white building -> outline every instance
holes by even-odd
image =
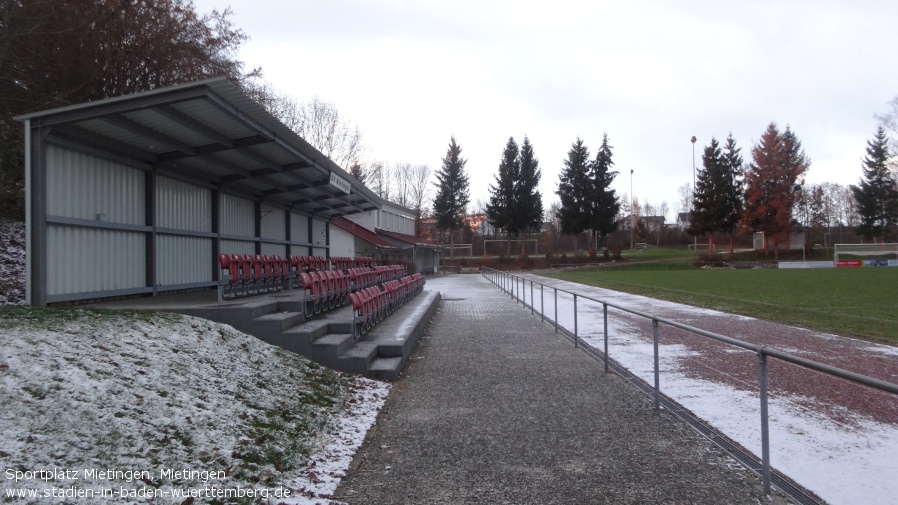
[[[409,209],[375,196],[375,201],[381,208],[334,219],[330,229],[331,237],[331,247],[330,251],[332,256],[362,257],[366,256],[405,261],[415,265],[417,271],[424,273],[435,273],[438,267],[440,255],[438,246],[424,239],[415,236],[415,212]]]

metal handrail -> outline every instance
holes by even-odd
[[[603,356],[605,371],[609,371],[608,332],[608,307],[651,320],[653,325],[654,365],[654,410],[660,410],[659,324],[663,324],[754,352],[758,357],[761,420],[762,464],[762,479],[765,493],[769,494],[771,485],[768,416],[768,396],[767,357],[771,357],[809,369],[840,378],[882,391],[898,395],[898,384],[889,382],[801,357],[769,347],[756,345],[634,309],[618,304],[572,292],[509,273],[482,266],[481,274],[498,287],[526,306],[526,302],[520,294],[526,287],[526,282],[530,280],[530,307],[533,314],[533,285],[540,285],[541,302],[540,317],[545,320],[543,308],[543,292],[545,287],[553,288],[555,308],[553,315],[555,332],[559,331],[557,296],[559,292],[566,293],[573,296],[574,308],[574,328],[573,337],[575,348],[579,345],[577,306],[578,297],[603,305],[604,349]]]

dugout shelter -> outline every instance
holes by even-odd
[[[329,224],[334,217],[380,209],[375,195],[266,111],[226,78],[216,78],[18,116],[25,128],[26,212],[26,303],[37,305],[125,296],[153,296],[168,292],[217,286],[221,274],[217,253],[241,254],[329,256]]]

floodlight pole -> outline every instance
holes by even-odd
[[[697,140],[696,136],[692,136],[691,139],[692,147],[693,181],[692,210],[695,211],[694,206],[696,186],[696,174],[695,155],[695,151],[694,147]],[[697,235],[694,235],[694,247],[697,252]]]
[[[631,216],[630,239],[631,250],[634,250],[634,245],[633,236],[635,225],[635,219],[634,206],[633,199],[634,201],[633,190],[633,174],[635,170],[631,169],[631,190],[630,194]]]

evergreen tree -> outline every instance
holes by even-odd
[[[742,187],[743,159],[741,155],[741,148],[736,147],[736,142],[731,132],[727,138],[724,150],[725,171],[722,183],[722,189],[725,193],[724,210],[721,215],[722,225],[720,231],[730,235],[730,252],[732,256],[733,235],[736,231],[743,207]]]
[[[489,186],[490,198],[486,207],[488,222],[496,229],[503,229],[508,240],[512,234],[517,235],[516,222],[517,203],[516,186],[521,175],[521,165],[518,146],[511,136],[504,149],[498,172],[496,176],[496,185]],[[508,250],[510,250],[510,242],[508,242]]]
[[[592,181],[593,205],[591,211],[591,228],[593,232],[592,242],[596,243],[596,234],[600,235],[603,245],[606,237],[617,229],[617,215],[620,209],[619,199],[614,190],[609,187],[619,172],[609,170],[613,165],[611,147],[608,142],[608,135],[604,134],[602,144],[597,153],[596,158],[590,165],[590,177]]]
[[[620,208],[620,202],[614,191],[609,186],[618,173],[609,169],[613,166],[611,147],[606,133],[603,138],[603,142],[594,161],[589,160],[589,150],[578,137],[568,153],[568,159],[564,161],[565,166],[560,175],[558,194],[561,201],[561,209],[560,213],[562,233],[576,235],[588,230],[592,231],[592,242],[595,243],[596,236],[600,235],[603,239],[617,228],[616,218]]]
[[[725,170],[725,161],[717,139],[712,137],[710,145],[705,147],[702,157],[702,167],[698,171],[696,177],[696,185],[693,197],[692,209],[690,213],[690,224],[686,232],[694,236],[708,234],[708,246],[711,250],[713,233],[719,230],[721,224],[719,217],[722,198],[719,185],[722,174]]]
[[[457,144],[456,139],[452,136],[446,155],[442,160],[442,167],[436,174],[437,195],[434,199],[434,213],[437,229],[450,232],[450,244],[454,246],[454,234],[455,230],[462,228],[464,215],[470,200],[469,191],[469,181],[464,169],[467,160],[461,157],[461,147]],[[450,251],[450,256],[454,256],[454,247]]]
[[[888,166],[891,155],[888,145],[888,141],[884,128],[880,125],[873,140],[867,142],[866,155],[863,161],[863,174],[858,186],[851,185],[851,189],[857,203],[860,216],[860,223],[856,230],[865,240],[873,240],[879,236],[884,242],[891,234],[890,228],[895,227],[898,222],[898,188]]]
[[[591,185],[589,181],[589,173],[590,163],[588,149],[578,136],[568,153],[568,157],[564,162],[564,167],[560,173],[557,193],[561,202],[560,217],[562,234],[577,235],[590,228],[590,215],[592,196]]]
[[[515,193],[517,205],[515,216],[517,222],[516,226],[518,233],[536,229],[538,230],[543,220],[543,208],[541,194],[537,188],[541,179],[541,171],[539,167],[539,162],[534,153],[533,147],[526,134],[520,149],[520,176],[515,187]],[[522,241],[522,255],[524,250],[524,246]]]
[[[359,162],[360,161],[355,160],[352,164],[348,170],[349,174],[356,178],[361,184],[365,185],[366,181],[368,178],[368,174]]]
[[[788,124],[783,134],[782,150],[783,158],[781,170],[780,190],[783,196],[784,206],[789,212],[777,215],[780,220],[779,224],[785,231],[785,239],[788,251],[790,242],[789,235],[796,227],[796,221],[792,215],[796,202],[803,189],[804,175],[810,167],[810,161],[804,152],[800,142]]]
[[[702,157],[703,167],[697,175],[696,186],[690,218],[690,225],[687,232],[693,235],[708,234],[709,251],[712,245],[714,233],[728,233],[730,237],[730,254],[732,255],[733,234],[737,224],[741,207],[741,183],[740,179],[742,159],[731,134],[727,140],[724,153],[716,139],[712,137],[711,144],[706,146]]]

